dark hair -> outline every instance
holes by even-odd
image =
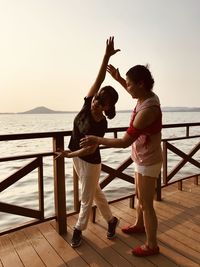
[[[108,119],[111,119],[115,117],[116,113],[115,106],[111,106],[108,110],[104,111],[104,112]]]
[[[151,90],[152,90],[154,84],[154,80],[151,74],[151,73],[148,68],[148,64],[147,66],[139,65],[133,66],[135,67],[130,68],[126,74],[127,77],[135,83],[138,84],[139,82],[143,82],[145,89],[150,91]]]
[[[116,114],[115,105],[118,100],[119,97],[117,91],[111,86],[105,86],[100,89],[100,93],[102,94],[104,98],[108,99],[109,103],[109,109],[104,112],[108,119],[110,119],[114,118]]]

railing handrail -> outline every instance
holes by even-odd
[[[179,123],[165,124],[162,125],[162,128],[173,128],[180,127],[195,126],[200,126],[200,122],[195,122],[191,123]]]
[[[200,135],[194,135],[192,136],[186,136],[182,137],[168,138],[162,138],[162,141],[174,141],[187,139],[191,139],[200,137]]]
[[[70,136],[72,132],[71,130],[67,131],[62,131],[44,132],[30,133],[26,133],[12,134],[0,135],[0,141],[18,140],[25,139],[49,138],[58,136]],[[189,123],[163,124],[162,127],[163,129],[170,128],[190,127],[196,126],[200,126],[200,122],[197,122],[193,123]],[[127,127],[112,127],[107,129],[106,133],[122,132],[127,130]]]
[[[64,148],[64,137],[71,136],[72,130],[68,131],[45,132],[35,133],[28,133],[12,134],[0,135],[0,141],[11,141],[29,139],[49,138],[53,138],[53,148],[48,152],[38,153],[23,155],[17,155],[5,157],[0,157],[0,162],[31,158],[41,158],[49,156],[54,156],[57,148]],[[65,186],[64,177],[65,179],[64,166],[64,159],[60,158],[57,162],[56,160],[53,161],[54,171],[55,201],[56,219],[60,220],[60,225],[58,231],[62,233],[66,230],[65,226],[66,222],[65,220],[66,212],[66,205],[64,208],[65,198],[65,194],[64,190]],[[165,157],[167,162],[167,152],[168,147],[167,143],[171,141],[193,138],[198,138],[200,135],[190,135],[189,128],[195,126],[200,126],[200,122],[195,123],[187,123],[171,124],[167,124],[163,125],[163,129],[170,128],[178,128],[182,127],[186,128],[186,135],[179,137],[167,138],[161,139],[165,145]],[[107,184],[109,179],[111,180],[116,177],[120,177],[120,178],[133,183],[130,179],[126,174],[122,173],[122,169],[126,166],[131,165],[130,161],[126,161],[126,163],[123,163],[119,169],[113,169],[108,166],[104,165],[103,167],[104,171],[108,173],[108,180],[103,182],[102,187]],[[127,129],[127,127],[115,127],[107,129],[106,133],[113,133],[116,138],[118,132],[125,132]],[[167,165],[166,161],[164,175],[166,183],[164,186],[166,186],[168,182]],[[192,153],[188,156],[189,160],[196,164],[194,160],[191,159]],[[102,149],[107,147],[100,146],[101,150]],[[41,172],[39,175],[40,179],[42,178]],[[161,186],[158,185],[160,191]],[[199,173],[194,175],[200,175]],[[76,188],[76,193],[78,193],[77,190]],[[182,153],[178,152],[180,155]],[[77,186],[77,182],[75,181],[75,182]],[[49,218],[44,218],[45,220]],[[42,169],[39,170],[42,172]]]
[[[0,135],[0,141],[20,140],[27,139],[50,138],[58,136],[70,136],[72,132],[71,130],[69,131],[64,131],[48,132],[30,133],[26,133],[12,134]]]

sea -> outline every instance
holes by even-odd
[[[11,134],[49,132],[72,130],[73,122],[76,113],[62,113],[58,114],[0,114],[0,135]],[[17,205],[34,209],[38,209],[39,204],[38,199],[37,171],[33,171],[5,190],[0,193],[0,202]],[[27,140],[5,141],[0,142],[0,157],[48,152],[52,151],[52,138],[40,139]],[[52,156],[44,158],[44,195],[45,217],[54,215],[54,199],[53,160]],[[132,184],[128,183],[116,177],[109,185],[104,188],[104,191],[108,200],[112,200],[118,197],[122,197],[132,193],[134,189]],[[127,159],[130,155],[130,148],[124,149],[118,149],[107,149],[101,150],[102,162],[113,168],[117,168],[121,162]],[[163,112],[163,124],[168,124],[200,122],[200,112]],[[73,182],[72,175],[73,171],[72,164],[72,159],[65,159],[66,195],[66,203],[67,211],[73,210]],[[20,216],[0,212],[0,232],[32,220],[33,219]],[[32,160],[30,159],[12,161],[0,162],[0,182]],[[108,122],[108,127],[128,127],[130,119],[131,111],[125,112],[117,112],[116,117]],[[200,140],[199,138],[185,140],[175,141],[171,143],[187,154]],[[174,129],[162,129],[162,138],[179,137],[185,135],[185,128],[176,128]],[[177,175],[178,178],[187,176],[200,172],[196,167],[188,163],[181,169]],[[168,170],[172,169],[182,159],[175,154],[168,152]],[[200,135],[200,127],[190,127],[190,135]],[[134,173],[134,163],[123,172],[131,175]],[[196,160],[200,162],[200,150],[192,157]],[[65,144],[66,150],[69,141],[69,137],[65,137]],[[100,180],[107,175],[102,172]],[[119,137],[123,135],[125,133],[120,133]],[[105,136],[110,137],[110,133]]]

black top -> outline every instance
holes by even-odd
[[[71,151],[74,151],[80,149],[79,143],[81,138],[85,137],[85,135],[94,135],[98,136],[103,137],[107,128],[107,122],[106,118],[105,118],[98,122],[93,119],[91,112],[91,102],[93,97],[85,97],[84,99],[85,101],[83,106],[81,110],[77,115],[74,120],[72,135],[68,146]],[[101,163],[101,158],[99,148],[98,146],[94,153],[89,155],[80,157],[82,159],[90,163],[97,164]]]

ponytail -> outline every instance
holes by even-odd
[[[108,110],[104,111],[104,112],[108,119],[113,119],[115,117],[116,113],[115,106],[111,106]]]

